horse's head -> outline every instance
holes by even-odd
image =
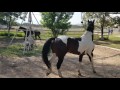
[[[94,27],[94,21],[96,20],[90,21],[88,19],[88,24],[87,31],[89,31],[93,33]]]
[[[27,28],[21,27],[19,27],[18,31],[22,30],[24,30],[22,31],[27,30]]]

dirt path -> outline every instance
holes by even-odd
[[[57,60],[54,60],[53,67],[53,73],[48,76],[45,75],[47,69],[41,58],[41,54],[39,57],[33,57],[35,56],[30,57],[26,57],[20,58],[19,57],[15,58],[4,57],[0,56],[0,78],[59,78],[58,75],[56,67],[56,64]],[[120,50],[116,50],[108,48],[102,46],[98,46],[96,45],[94,52],[95,70],[96,68],[97,74],[93,74],[92,71],[90,63],[87,56],[84,56],[83,59],[83,64],[81,69],[81,73],[85,76],[82,78],[115,78],[119,77],[120,79]],[[66,56],[61,68],[63,76],[66,78],[78,78],[78,57],[79,56],[68,53]],[[43,41],[42,43],[44,43]]]

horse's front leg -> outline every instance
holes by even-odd
[[[94,67],[93,56],[93,52],[87,54],[90,60],[93,72],[94,73],[96,73],[96,71]]]
[[[79,55],[79,67],[78,72],[78,76],[82,76],[81,72],[80,71],[81,67],[82,69],[82,63],[81,65],[82,61],[82,60],[84,53],[83,53]]]

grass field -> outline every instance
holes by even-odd
[[[120,49],[120,36],[119,38],[120,35],[118,34],[114,34],[109,36],[109,40],[102,41],[98,40],[95,41],[96,44],[110,47]]]
[[[14,35],[15,33],[16,35],[16,31],[11,31],[11,35],[13,36],[9,37],[3,35],[7,33],[8,32],[3,31],[0,31],[0,45],[1,43],[0,48],[0,55],[6,56],[10,56],[12,57],[17,56],[21,57],[21,56],[33,56],[31,55],[35,56],[39,56],[41,52],[42,48],[42,45],[40,45],[34,49],[34,50],[24,54],[24,55],[23,54],[23,48],[24,48],[22,44],[20,43],[24,41],[23,39],[24,33],[22,32],[18,32],[18,34],[15,39],[15,41],[16,43],[12,45],[8,46],[5,46],[4,43],[6,43],[6,45],[9,44],[9,43],[13,37]],[[111,47],[120,49],[120,39],[119,34],[114,34],[109,36],[109,40],[107,40],[103,41],[99,40],[99,37],[96,33],[94,36],[94,40],[95,44],[100,45]],[[67,32],[66,35],[72,37],[79,37],[85,32],[78,32],[80,31],[75,32],[71,31],[73,32]],[[44,41],[45,40],[49,38],[53,36],[52,35],[50,31],[45,32],[41,33],[41,37]]]
[[[18,43],[11,45],[7,47],[0,47],[0,55],[10,57],[14,57],[19,56],[17,57],[30,56],[39,56],[41,54],[42,46],[38,46],[34,48],[34,50],[28,52],[23,55],[23,48],[24,48],[22,44]]]

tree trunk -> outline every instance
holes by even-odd
[[[54,29],[52,29],[53,38],[54,36],[56,38],[58,35],[57,31]]]
[[[8,38],[10,36],[10,32],[11,26],[11,16],[9,17],[10,19],[8,22]]]
[[[101,25],[101,40],[104,40],[104,35],[103,37],[104,31],[103,33],[104,29],[105,18],[104,14],[103,17]]]
[[[8,23],[8,38],[10,35],[10,23]]]
[[[101,40],[104,40],[103,33],[103,25],[101,25]]]

